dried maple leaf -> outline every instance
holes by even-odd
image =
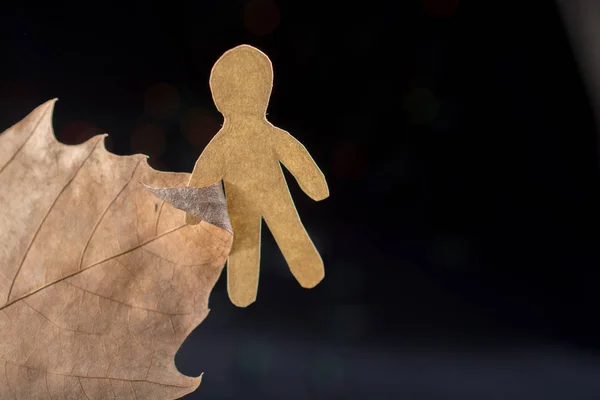
[[[117,156],[105,150],[102,134],[74,147],[61,144],[55,139],[52,128],[53,100],[41,105],[22,121],[0,135],[0,399],[128,399],[161,400],[178,398],[195,390],[202,379],[183,376],[175,367],[174,356],[184,339],[207,315],[209,294],[223,268],[232,243],[222,190],[219,184],[205,189],[206,198],[217,201],[207,212],[217,212],[195,225],[185,225],[185,213],[158,199],[142,183],[157,187],[185,186],[190,174],[158,172],[149,167],[145,155]]]

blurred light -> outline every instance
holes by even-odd
[[[157,83],[148,88],[144,96],[144,103],[145,111],[150,115],[156,118],[168,118],[173,116],[178,111],[180,104],[180,98],[177,89],[173,86],[166,83]]]
[[[567,0],[562,0],[558,2],[560,11],[564,19],[572,48],[586,87],[596,118],[596,129],[600,129],[600,51],[600,3],[596,0],[579,1]],[[600,141],[597,141],[598,146]]]
[[[253,0],[246,5],[244,13],[244,23],[247,29],[252,33],[259,36],[267,35],[273,32],[280,23],[280,12],[278,7],[273,0]]]
[[[451,16],[457,9],[459,4],[459,0],[422,0],[422,4],[423,10],[426,14],[432,17],[439,18],[443,18]]]
[[[64,143],[70,145],[79,144],[84,142],[88,140],[94,136],[102,133],[98,128],[87,122],[80,120],[75,120],[70,122],[60,131],[59,140]]]
[[[219,130],[221,126],[219,122],[215,116],[207,110],[200,108],[192,108],[185,110],[180,121],[180,128],[181,132],[191,144],[200,149],[204,149],[209,142]]]
[[[151,158],[157,158],[164,154],[166,150],[166,136],[163,128],[154,124],[144,123],[136,126],[133,131],[131,137],[131,149],[133,153],[139,153],[147,155]]]
[[[364,175],[367,164],[367,157],[357,144],[349,142],[340,145],[335,149],[332,158],[332,172],[336,178],[344,180],[354,180],[359,179]]]
[[[435,120],[439,111],[439,103],[434,93],[430,90],[426,88],[414,88],[405,95],[402,110],[406,118],[413,124],[419,125],[424,124],[429,124]]]

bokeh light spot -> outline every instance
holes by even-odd
[[[163,128],[154,124],[144,123],[136,126],[133,131],[131,137],[131,149],[133,153],[141,153],[150,156],[150,159],[160,157],[166,150],[166,136]]]
[[[334,150],[332,160],[332,172],[337,179],[346,180],[355,180],[360,178],[364,175],[367,165],[368,160],[366,155],[356,143],[347,142],[340,145]]]
[[[162,119],[172,117],[178,110],[180,106],[180,97],[176,88],[169,84],[160,82],[151,86],[146,90],[144,97],[144,103],[145,111],[150,115],[156,118]]]
[[[220,123],[214,115],[207,110],[200,108],[192,108],[185,110],[180,120],[180,128],[181,132],[184,136],[191,144],[200,149],[204,149],[214,135],[218,132],[221,127]]]
[[[415,88],[408,92],[404,98],[402,109],[405,116],[409,121],[411,123],[417,125],[428,124],[434,121],[438,114],[439,110],[439,104],[438,100],[433,92],[427,88]]]
[[[94,136],[102,133],[99,129],[90,123],[82,120],[74,120],[66,124],[63,129],[62,128],[58,137],[60,141],[66,144],[72,145],[79,144],[83,143],[88,140]]]
[[[459,0],[422,0],[422,7],[424,12],[428,15],[435,18],[443,18],[451,16],[457,9],[459,4]]]
[[[273,0],[253,0],[247,4],[244,11],[244,23],[249,32],[259,36],[268,35],[274,31],[280,23],[281,18],[279,9]]]

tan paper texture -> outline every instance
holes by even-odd
[[[281,163],[291,172],[304,192],[315,201],[323,200],[329,196],[329,190],[324,176],[304,146],[287,132],[273,125],[265,118],[273,83],[273,69],[269,58],[261,51],[248,45],[242,45],[225,52],[213,67],[210,78],[210,86],[215,105],[224,118],[223,127],[209,143],[197,161],[187,186],[202,187],[211,185],[223,180],[225,189],[228,210],[234,234],[234,241],[227,265],[228,289],[230,298],[235,305],[243,308],[256,301],[259,275],[261,223],[263,217],[274,237],[292,273],[302,287],[313,288],[325,277],[323,261],[300,220],[281,169]],[[188,214],[188,222],[193,223],[195,218]]]
[[[175,368],[174,357],[184,340],[208,315],[208,297],[224,266],[233,238],[231,233],[218,226],[228,226],[221,184],[196,193],[196,200],[211,204],[209,216],[215,224],[202,221],[195,225],[187,225],[185,213],[160,200],[146,189],[141,182],[157,187],[186,185],[190,174],[155,171],[149,166],[144,155],[120,156],[109,153],[103,146],[104,135],[99,135],[79,145],[67,146],[55,140],[52,127],[53,100],[36,109],[23,120],[0,135],[0,400],[95,399],[161,400],[178,398],[197,389],[202,377],[186,377]]]

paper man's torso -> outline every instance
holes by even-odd
[[[283,133],[265,120],[253,122],[252,124],[242,123],[237,124],[233,123],[227,124],[222,128],[209,145],[219,151],[224,172],[223,179],[225,186],[233,186],[247,190],[248,195],[257,194],[261,196],[275,190],[288,190],[285,181],[281,179],[282,171],[278,161],[277,149],[275,147],[277,136]]]

